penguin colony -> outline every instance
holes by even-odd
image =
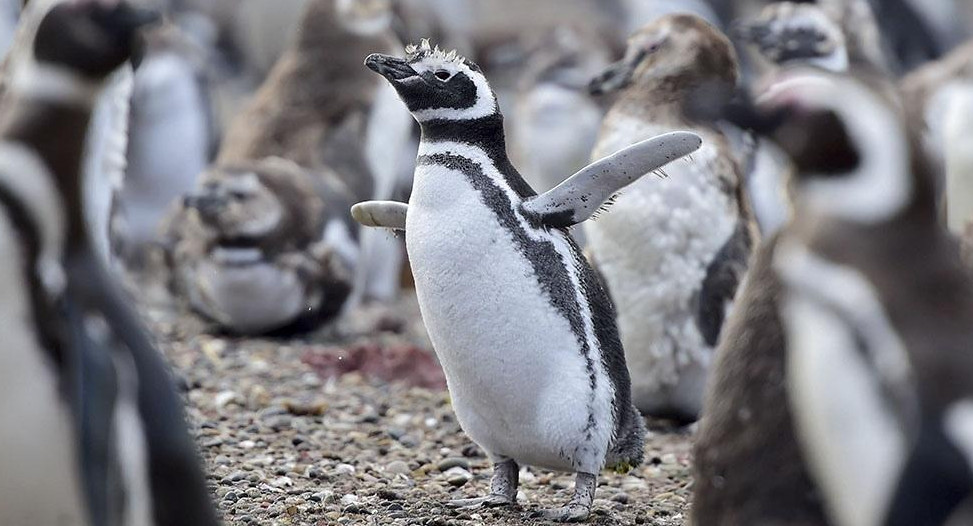
[[[485,452],[494,466],[488,495],[456,495],[447,505],[463,509],[516,506],[521,466],[575,473],[573,496],[562,508],[527,510],[535,518],[560,522],[587,521],[602,470],[628,470],[642,463],[647,417],[695,425],[692,525],[956,525],[973,523],[973,165],[973,40],[973,10],[962,1],[871,0],[658,2],[572,0],[561,3],[411,0],[310,0],[273,14],[294,36],[260,38],[268,5],[252,0],[237,19],[223,2],[174,4],[161,27],[150,13],[120,0],[30,0],[21,14],[0,81],[0,245],[7,256],[0,268],[0,321],[8,342],[0,356],[0,418],[0,482],[0,524],[143,525],[218,524],[168,370],[111,269],[124,269],[130,281],[167,283],[169,299],[201,317],[213,331],[255,336],[307,332],[398,295],[402,261],[407,259],[423,323],[447,380],[451,405],[465,434]],[[430,35],[463,51],[444,52],[423,37]],[[503,113],[514,116],[510,145]]]

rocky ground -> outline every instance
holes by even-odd
[[[529,517],[533,510],[560,505],[570,499],[573,477],[524,467],[517,509],[458,511],[443,507],[448,499],[485,494],[489,487],[490,465],[480,450],[462,433],[452,413],[439,369],[431,358],[414,301],[405,300],[395,308],[365,310],[338,325],[299,339],[230,338],[208,334],[206,326],[194,318],[175,315],[171,308],[147,307],[142,310],[158,337],[161,348],[177,369],[179,386],[184,389],[193,430],[206,465],[215,501],[227,525],[512,525],[544,523]],[[646,444],[646,464],[626,475],[602,473],[590,525],[683,525],[691,491],[689,434],[656,425]],[[386,382],[391,377],[407,380]]]

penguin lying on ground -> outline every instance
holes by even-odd
[[[346,211],[354,201],[349,191],[330,173],[308,171],[285,159],[270,157],[259,161],[228,164],[205,172],[193,193],[186,196],[182,207],[168,226],[173,268],[178,271],[175,287],[194,309],[232,333],[255,334],[284,329],[307,330],[336,315],[350,292],[357,247]]]
[[[541,512],[542,517],[563,521],[583,520],[589,513],[599,471],[606,466],[634,466],[642,461],[645,427],[630,398],[629,379],[609,297],[566,229],[592,216],[615,192],[645,174],[698,149],[701,139],[692,133],[678,132],[638,144],[579,172],[549,192],[537,196],[508,160],[498,100],[477,65],[455,54],[438,51],[426,42],[408,49],[406,59],[373,53],[365,64],[391,82],[422,128],[422,137],[410,204],[382,202],[358,204],[351,212],[363,224],[404,230],[423,320],[447,378],[453,406],[464,431],[487,452],[494,465],[490,496],[454,501],[453,506],[514,505],[520,463],[578,473],[574,497],[565,508]]]
[[[618,312],[618,325],[633,380],[633,400],[643,414],[687,422],[695,421],[701,406],[706,376],[722,324],[747,265],[757,232],[744,194],[740,171],[728,140],[713,123],[685,118],[683,104],[691,90],[713,82],[731,90],[736,82],[736,58],[730,42],[718,30],[694,15],[671,15],[662,18],[632,36],[625,57],[590,84],[593,94],[619,92],[605,120],[592,158],[603,157],[637,141],[672,130],[689,129],[703,136],[704,144],[688,163],[678,163],[667,168],[672,180],[663,186],[645,178],[624,190],[612,206],[612,213],[584,225],[589,253],[606,282]]]
[[[125,3],[81,0],[63,2],[36,0],[27,6],[22,26],[28,51],[16,54],[10,67],[8,100],[0,120],[0,245],[6,261],[0,269],[0,326],[6,342],[0,357],[0,383],[5,391],[0,403],[0,474],[0,525],[179,525],[208,526],[217,524],[205,483],[167,367],[117,285],[108,275],[86,229],[81,175],[85,137],[93,106],[110,73],[130,57],[137,28],[153,18]]]
[[[793,72],[770,89],[759,105],[764,111],[786,114],[773,136],[798,165],[797,216],[802,220],[781,239],[773,264],[784,285],[781,316],[788,340],[787,383],[801,445],[811,473],[821,488],[834,522],[843,526],[866,524],[907,525],[944,524],[973,493],[973,355],[969,352],[973,314],[973,279],[959,260],[956,244],[938,223],[930,168],[892,90],[881,82]],[[968,524],[973,515],[963,517],[950,524]]]
[[[393,46],[383,11],[358,13],[359,4],[338,0],[313,0],[308,3],[297,35],[245,110],[237,117],[224,140],[213,168],[203,174],[195,195],[177,205],[167,228],[176,290],[202,313],[227,331],[252,334],[281,329],[309,330],[334,317],[345,304],[357,270],[368,271],[371,264],[384,265],[401,257],[401,249],[393,238],[389,254],[383,256],[381,243],[390,236],[382,232],[369,232],[377,248],[370,251],[347,216],[348,205],[359,200],[390,197],[396,182],[372,177],[384,167],[386,175],[395,171],[399,151],[393,137],[386,142],[390,164],[375,160],[373,128],[411,129],[412,121],[391,96],[406,124],[398,127],[396,118],[377,111],[381,81],[359,66],[367,53],[375,49],[391,50]],[[398,270],[392,270],[393,279],[383,280],[385,297],[397,292]],[[194,202],[205,206],[204,216]],[[240,229],[248,230],[242,242]]]

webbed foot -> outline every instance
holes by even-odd
[[[534,517],[557,522],[579,522],[584,521],[588,518],[593,500],[597,481],[597,475],[579,472],[576,477],[575,494],[569,503],[564,507],[553,509],[538,510],[530,515]]]
[[[491,491],[489,495],[482,497],[452,500],[447,502],[447,506],[455,508],[474,509],[485,507],[495,507],[506,506],[515,504],[519,479],[519,467],[514,460],[506,460],[494,464],[494,471],[491,480]]]

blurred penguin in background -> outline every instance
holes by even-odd
[[[796,223],[781,239],[772,263],[783,283],[780,314],[789,344],[786,369],[788,396],[807,467],[821,490],[831,519],[838,525],[968,524],[973,518],[964,507],[973,493],[973,355],[969,351],[973,313],[973,279],[960,260],[955,242],[938,223],[933,182],[916,127],[906,118],[892,85],[870,76],[842,77],[797,70],[786,75],[759,100],[762,111],[779,116],[771,135],[794,160],[798,170]]]
[[[161,243],[159,228],[173,200],[191,190],[196,178],[208,164],[211,139],[210,113],[197,58],[200,53],[175,25],[156,27],[146,34],[143,56],[135,73],[128,129],[127,165],[126,176],[116,200],[112,224],[112,245],[127,265],[137,270],[143,267],[151,249]]]
[[[969,112],[969,100],[973,86],[973,40],[957,48],[941,60],[927,64],[910,74],[900,82],[906,109],[922,131],[922,143],[934,166],[933,174],[938,188],[940,208],[944,209],[947,225],[954,234],[962,234],[973,212],[973,174],[970,170],[968,156],[970,141],[968,132],[973,124],[973,117]]]
[[[6,74],[8,87],[0,121],[0,239],[6,263],[0,271],[0,320],[6,344],[0,355],[0,382],[4,387],[0,416],[6,425],[0,426],[0,523],[15,526],[28,524],[215,526],[217,522],[180,405],[166,366],[119,287],[109,275],[87,229],[82,175],[85,139],[97,100],[113,71],[128,60],[136,45],[137,29],[158,17],[123,2],[35,0],[28,5]]]

